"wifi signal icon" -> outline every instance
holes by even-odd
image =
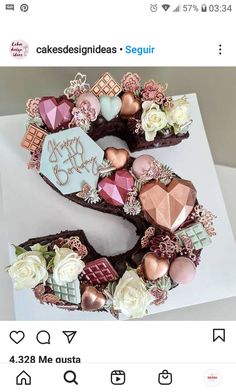
[[[168,4],[163,4],[162,7],[166,12],[170,7],[170,5]]]

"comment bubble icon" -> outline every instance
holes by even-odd
[[[42,330],[38,332],[36,336],[36,341],[37,339],[38,343],[43,344],[48,344],[52,343],[50,341],[51,338],[49,332],[45,330]]]

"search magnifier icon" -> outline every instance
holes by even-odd
[[[74,384],[78,385],[78,383],[76,379],[76,373],[74,371],[70,370],[69,370],[65,372],[64,375],[64,380],[68,383],[76,383]]]

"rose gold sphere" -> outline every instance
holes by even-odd
[[[139,179],[140,177],[145,176],[145,175],[150,168],[154,160],[154,157],[150,155],[142,155],[140,156],[134,160],[132,167],[132,171],[135,176],[135,177]]]
[[[145,254],[142,261],[143,261],[143,271],[146,279],[149,280],[155,280],[162,277],[167,274],[167,273],[169,269],[169,261],[168,259],[158,258],[155,253],[151,252],[150,252],[146,254]]]
[[[194,264],[189,258],[180,256],[182,257],[178,257],[170,264],[169,274],[173,281],[177,283],[184,284],[191,282],[194,278],[196,274],[196,268]]]

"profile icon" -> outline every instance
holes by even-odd
[[[15,40],[11,42],[9,50],[10,51],[10,55],[16,59],[23,59],[28,55],[29,51],[29,44],[22,40]]]

